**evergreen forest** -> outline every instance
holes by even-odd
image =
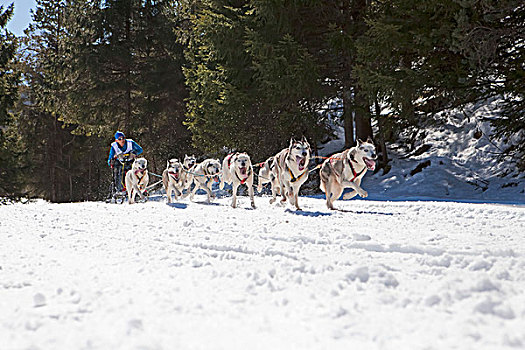
[[[512,138],[521,140],[498,155],[511,166],[525,172],[525,3],[520,0],[106,0],[36,0],[30,26],[18,37],[6,30],[17,5],[0,6],[0,198],[42,198],[54,202],[65,202],[104,199],[112,175],[106,161],[113,136],[118,129],[142,146],[152,172],[160,174],[169,158],[184,158],[184,154],[221,158],[231,151],[247,151],[255,162],[261,162],[288,145],[291,137],[308,139],[313,148],[334,137],[334,124],[344,127],[345,147],[353,146],[357,139],[373,139],[379,151],[378,171],[389,171],[389,145],[413,151],[427,126],[440,122],[437,113],[496,98],[501,100],[499,117],[490,119],[498,139]]]

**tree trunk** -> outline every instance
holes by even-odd
[[[345,138],[345,148],[349,148],[353,146],[355,141],[354,138],[354,123],[352,103],[352,92],[346,89],[343,93],[343,115]]]
[[[378,134],[377,140],[379,144],[379,149],[381,153],[380,164],[380,168],[384,168],[384,173],[386,173],[386,166],[388,163],[388,155],[387,150],[384,133],[385,132],[384,117],[381,116],[381,113],[378,100],[375,97],[374,104],[376,117],[378,124]]]
[[[360,88],[356,86],[354,95],[355,99],[355,113],[356,135],[357,139],[365,141],[368,137],[373,138],[373,134],[371,125],[370,110],[370,106],[368,100],[368,98],[361,93]]]

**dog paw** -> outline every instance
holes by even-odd
[[[273,199],[270,199],[269,203],[272,204],[276,201],[276,198],[271,198]]]
[[[363,191],[358,194],[363,198],[366,198],[368,196],[368,192],[367,191]]]

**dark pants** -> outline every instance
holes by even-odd
[[[123,168],[123,164],[118,161],[115,161],[114,164],[113,169],[113,173],[115,188],[118,192],[122,191],[124,188],[124,179]]]

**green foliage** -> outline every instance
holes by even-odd
[[[12,109],[18,97],[19,74],[15,69],[14,63],[17,44],[15,37],[5,29],[6,26],[13,14],[14,7],[12,3],[4,10],[4,6],[0,6],[0,197],[18,197],[22,195],[22,188],[19,181],[20,172],[18,170],[19,159],[17,151],[17,142],[16,135],[11,135],[9,131],[14,125],[12,113]]]
[[[373,2],[368,19],[368,30],[358,43],[357,48],[361,64],[358,70],[360,82],[370,96],[376,96],[392,111],[391,116],[397,117],[390,122],[396,132],[416,130],[425,126],[437,112],[471,102],[481,101],[496,96],[505,97],[503,117],[493,121],[501,135],[514,135],[524,128],[523,119],[523,108],[524,86],[523,73],[525,10],[521,2],[513,0],[498,1],[482,0],[431,0],[427,1],[407,0],[382,0]]]
[[[184,70],[190,93],[188,101],[188,125],[193,134],[194,143],[209,152],[218,152],[224,146],[230,149],[248,150],[257,158],[265,157],[284,146],[292,135],[299,137],[304,135],[314,140],[318,139],[326,132],[317,111],[327,98],[318,63],[306,45],[299,40],[297,33],[293,33],[294,21],[301,17],[289,8],[300,6],[294,2],[286,5],[254,1],[205,1],[197,3],[188,3],[185,11],[191,23],[191,34],[188,40],[186,55],[189,66]]]

